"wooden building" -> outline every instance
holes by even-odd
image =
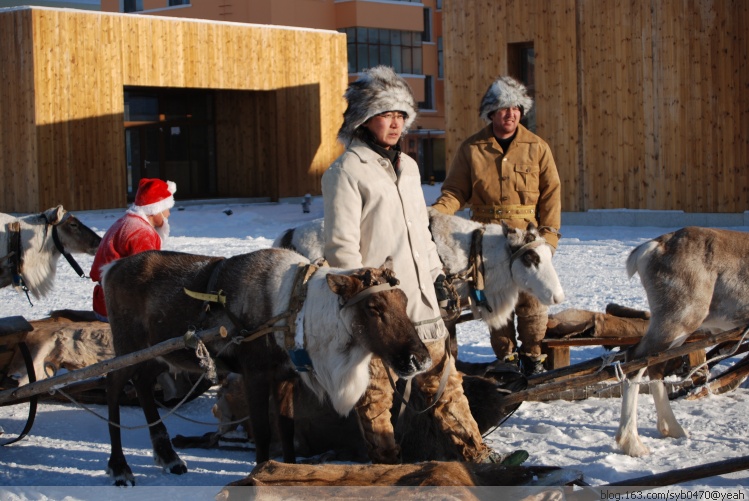
[[[122,207],[133,197],[140,177],[158,177],[178,182],[177,198],[259,197],[272,199],[320,193],[320,175],[342,151],[335,137],[346,105],[342,97],[347,84],[346,36],[334,31],[303,29],[33,7],[0,9],[0,180],[0,212],[34,212],[60,203],[73,211]]]
[[[563,211],[627,208],[714,213],[735,213],[749,210],[749,4],[743,0],[553,0],[444,0],[443,13],[447,146],[447,158],[451,159],[461,141],[484,125],[478,118],[479,101],[491,82],[500,75],[510,74],[523,79],[531,76],[536,108],[536,132],[549,142],[563,181]],[[531,53],[530,65],[517,56]]]

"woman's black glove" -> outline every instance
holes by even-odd
[[[435,291],[437,300],[440,308],[447,309],[449,302],[449,294],[445,285],[446,278],[444,274],[440,274],[436,279],[434,283]]]

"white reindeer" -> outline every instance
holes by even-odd
[[[561,303],[564,299],[564,292],[552,262],[552,249],[533,226],[527,230],[512,229],[504,224],[483,224],[457,216],[444,215],[429,207],[430,228],[438,253],[448,274],[458,274],[469,267],[472,245],[476,232],[481,232],[481,259],[483,263],[485,305],[471,304],[475,318],[482,318],[492,329],[499,329],[509,321],[520,290],[534,294],[542,303],[549,305]],[[323,219],[318,219],[286,231],[274,241],[273,246],[293,249],[313,261],[324,256]],[[461,297],[467,298],[472,283],[460,280],[456,287]]]
[[[60,205],[40,213],[17,218],[0,212],[0,288],[13,284],[20,289],[19,276],[34,297],[39,298],[49,293],[53,287],[58,261],[61,255],[73,252],[94,255],[101,240],[99,236]],[[20,235],[15,244],[10,230],[12,223],[19,223]],[[13,268],[18,268],[16,273]]]
[[[630,277],[638,273],[647,295],[651,317],[648,329],[640,342],[628,351],[627,359],[635,359],[683,344],[690,334],[701,328],[715,332],[726,330],[749,324],[749,266],[746,261],[749,251],[749,234],[733,231],[693,227],[687,227],[675,232],[663,235],[638,246],[629,255],[626,265]],[[624,382],[620,423],[615,439],[625,454],[638,457],[648,454],[650,449],[642,443],[637,430],[637,404],[640,381],[646,369],[642,369]],[[657,415],[657,428],[664,437],[682,438],[688,435],[677,421],[671,408],[663,381],[664,364],[647,367]]]

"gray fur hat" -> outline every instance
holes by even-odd
[[[405,134],[416,117],[416,107],[413,93],[404,79],[397,75],[391,67],[381,65],[365,70],[358,79],[350,84],[344,95],[348,103],[347,109],[344,113],[344,120],[337,137],[340,142],[347,146],[354,138],[356,130],[370,118],[381,113],[392,111],[400,111],[407,115],[404,125],[403,134]]]
[[[487,122],[491,122],[489,115],[498,110],[515,106],[521,108],[523,114],[527,114],[533,106],[533,99],[527,95],[527,91],[525,86],[513,78],[508,76],[503,76],[494,81],[489,87],[481,101],[480,108],[480,117]]]

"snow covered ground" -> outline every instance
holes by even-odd
[[[653,453],[640,459],[621,455],[614,442],[620,407],[619,399],[593,398],[583,401],[525,402],[509,420],[485,438],[494,449],[503,452],[523,448],[530,452],[529,464],[570,467],[580,470],[589,484],[600,485],[749,454],[748,389],[743,387],[727,394],[693,401],[679,400],[672,403],[677,417],[691,435],[685,439],[659,439],[655,424],[655,413],[650,396],[641,396],[639,410],[640,433]],[[104,406],[92,406],[89,412],[72,404],[44,403],[40,407],[31,435],[19,443],[0,449],[0,499],[48,499],[157,498],[166,495],[194,499],[213,498],[219,487],[245,476],[255,466],[253,451],[181,450],[180,455],[188,464],[188,474],[180,476],[166,474],[153,464],[147,430],[141,429],[123,431],[124,450],[139,485],[149,488],[113,489],[105,470],[109,452],[108,428],[100,416],[107,415]],[[636,245],[673,228],[566,226],[554,260],[567,296],[566,302],[551,311],[574,308],[603,311],[609,301],[647,310],[647,303],[638,278],[628,279],[623,267],[627,253]],[[315,197],[309,214],[303,214],[299,203],[235,203],[177,204],[170,219],[172,236],[164,248],[200,254],[229,256],[268,247],[282,230],[322,216],[322,201]],[[55,292],[31,305],[11,288],[0,291],[0,316],[22,315],[29,320],[45,317],[51,309],[90,309],[91,281],[79,279],[64,260],[60,261]],[[166,420],[171,435],[200,435],[213,429],[215,420],[209,411],[215,394],[211,391],[180,409],[183,416],[212,424],[201,425],[172,416]],[[459,327],[460,358],[470,361],[485,361],[494,359],[485,325],[470,321]],[[690,493],[705,488],[724,495],[749,494],[742,486],[749,484],[749,472],[745,471],[684,484]],[[102,235],[123,210],[76,212],[76,216]],[[0,428],[20,430],[28,408],[19,405],[0,408]],[[134,427],[143,426],[143,413],[137,408],[123,409],[123,424]],[[573,364],[602,354],[598,347],[572,350]],[[428,204],[435,199],[439,187],[424,186]],[[90,269],[92,257],[75,256],[86,272]]]

